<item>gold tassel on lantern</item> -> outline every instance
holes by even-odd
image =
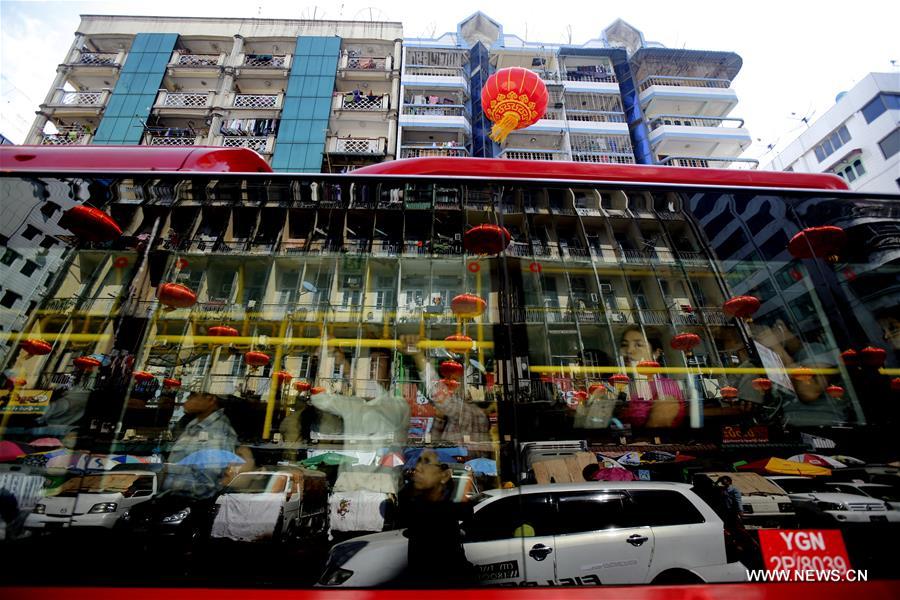
[[[509,134],[516,129],[517,129],[520,121],[520,116],[515,112],[509,111],[504,113],[502,119],[494,124],[491,131],[490,138],[498,143],[503,143]]]

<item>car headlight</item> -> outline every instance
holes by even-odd
[[[340,585],[348,580],[355,572],[341,568],[345,564],[369,543],[362,541],[350,541],[338,545],[333,548],[328,559],[325,570],[319,581],[320,585],[327,586],[333,586]]]
[[[169,524],[180,524],[183,520],[189,516],[191,511],[190,508],[186,508],[167,516],[163,517],[162,523]]]
[[[117,503],[109,502],[104,503],[99,503],[92,506],[88,512],[91,513],[111,513],[116,511],[117,507]]]
[[[816,504],[818,508],[824,511],[843,511],[847,509],[843,504],[823,501],[817,501]]]
[[[33,509],[32,513],[37,514],[45,514],[46,512],[46,506],[43,504],[37,504]]]
[[[752,505],[747,504],[743,504],[745,505],[742,505],[742,511],[747,514],[751,514],[753,513],[753,509]]]
[[[793,508],[793,504],[789,502],[785,502],[787,503],[778,503],[778,507],[780,512],[792,512]]]

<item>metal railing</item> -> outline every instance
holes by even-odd
[[[340,109],[351,111],[380,111],[388,109],[389,99],[389,95],[377,96],[362,96],[357,99],[353,94],[345,94],[341,96]]]
[[[644,91],[651,86],[656,85],[660,85],[684,87],[719,88],[722,89],[730,87],[730,81],[722,79],[687,77],[665,76],[649,76],[640,82],[638,86],[640,92]]]
[[[404,104],[402,110],[402,114],[420,116],[448,116],[453,117],[466,116],[466,107],[462,105],[449,104],[443,105],[409,104]]]
[[[750,170],[758,168],[759,163],[758,159],[732,157],[726,158],[688,157],[669,156],[658,163],[664,165],[694,168],[729,168],[746,169]]]
[[[168,107],[199,108],[207,108],[209,101],[209,93],[205,92],[198,93],[190,92],[164,92],[164,95],[161,106]]]
[[[527,150],[513,149],[511,150],[505,150],[501,153],[500,157],[504,159],[533,160],[542,160],[546,161],[565,160],[565,156],[561,151],[547,150]]]
[[[232,148],[248,148],[262,154],[267,152],[269,138],[265,136],[259,137],[233,136],[225,136],[223,139],[223,147]]]
[[[401,146],[401,158],[438,157],[464,157],[468,156],[468,152],[466,148],[462,147],[442,147],[420,146]]]
[[[653,254],[639,250],[623,249],[619,249],[620,255],[626,263],[643,264],[649,264],[655,257]]]
[[[740,118],[730,117],[701,117],[689,115],[657,115],[650,120],[649,127],[651,131],[663,126],[700,127],[717,127],[742,128],[744,124],[744,120]]]
[[[384,153],[382,142],[382,138],[334,138],[332,149],[331,148],[330,153],[341,154],[370,155],[378,155]]]
[[[404,69],[404,75],[409,76],[422,76],[445,77],[463,77],[463,67],[446,67],[422,65],[406,65]]]
[[[279,56],[254,54],[249,54],[245,56],[243,64],[240,66],[255,68],[284,68],[286,64],[286,56],[284,55]]]
[[[561,78],[566,81],[596,82],[601,83],[617,83],[617,79],[611,67],[607,68],[584,70],[577,70],[577,67],[566,66]]]
[[[676,252],[676,257],[684,266],[702,268],[709,268],[709,261],[701,252]]]
[[[633,155],[629,154],[595,153],[589,153],[573,151],[572,160],[576,162],[603,163],[616,164],[634,164],[635,160]]]
[[[575,247],[567,246],[569,247],[564,246],[563,256],[569,258],[576,260],[585,260],[589,261],[591,258],[590,252],[585,248]]]
[[[118,55],[115,53],[82,52],[75,64],[94,66],[112,66],[117,64],[116,60]]]
[[[277,108],[278,98],[278,94],[236,94],[234,97],[233,108],[245,108],[262,109]]]
[[[155,135],[150,135],[145,145],[158,146],[191,146],[198,145],[198,136],[193,135],[187,136]]]
[[[82,145],[88,143],[92,136],[87,130],[79,126],[71,127],[58,127],[58,133],[54,134],[42,134],[40,145],[56,145],[60,146],[73,145]]]
[[[66,92],[62,92],[58,100],[58,104],[71,106],[98,105],[102,104],[103,91],[93,91],[71,92]]]
[[[719,308],[708,308],[704,307],[699,310],[704,322],[709,325],[721,325],[719,326],[729,325],[731,319]]]
[[[387,70],[387,59],[382,57],[348,56],[345,68],[349,70]]]
[[[178,60],[175,62],[175,66],[184,67],[201,67],[218,66],[220,56],[217,54],[183,54],[178,56]]]
[[[612,111],[577,110],[571,109],[566,109],[567,120],[581,122],[605,122],[626,123],[625,113]]]

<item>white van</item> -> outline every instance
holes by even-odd
[[[756,473],[714,472],[707,472],[706,475],[715,482],[721,477],[725,476],[730,477],[736,488],[741,492],[742,500],[743,523],[748,529],[769,528],[791,528],[795,523],[796,516],[793,504],[788,494],[775,483]]]
[[[157,478],[155,473],[144,471],[117,471],[102,473],[94,473],[73,477],[54,490],[37,504],[24,523],[26,528],[37,530],[75,526],[84,526],[112,528],[123,514],[131,508],[152,498],[157,492]]]

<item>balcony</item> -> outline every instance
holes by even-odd
[[[382,95],[366,95],[351,93],[347,93],[341,94],[339,93],[334,96],[332,107],[334,111],[350,111],[358,113],[376,113],[386,112],[390,107],[390,97],[388,94]]]
[[[224,136],[221,145],[227,148],[248,148],[264,155],[270,154],[274,151],[275,135],[269,136]]]
[[[699,116],[722,117],[728,115],[738,103],[736,92],[730,87],[730,81],[723,79],[665,76],[651,76],[644,79],[638,84],[640,105],[645,115],[650,116],[667,113],[695,114]]]
[[[153,108],[161,115],[205,116],[208,110],[212,105],[215,92],[211,91],[205,92],[172,92],[165,90],[160,90]]]
[[[505,149],[500,153],[499,158],[503,159],[524,160],[559,161],[566,161],[567,159],[564,152],[557,150],[536,150],[514,149]]]
[[[618,81],[611,65],[572,65],[564,64],[561,69],[561,79],[566,91],[579,91],[601,93],[618,93],[619,88]]]
[[[393,58],[390,56],[377,57],[373,56],[361,56],[358,52],[350,51],[344,51],[341,55],[338,67],[338,73],[340,78],[365,80],[370,80],[389,79],[393,66]]]
[[[649,120],[649,140],[656,156],[690,156],[708,158],[737,157],[752,143],[749,131],[743,127],[744,121],[738,118],[706,117],[698,117],[690,115],[659,115]]]
[[[414,87],[430,87],[455,88],[467,91],[468,85],[464,76],[463,67],[465,60],[465,53],[413,48],[407,48],[403,69],[402,80],[405,86]]]
[[[437,128],[448,130],[463,131],[468,133],[472,130],[468,114],[465,106],[461,104],[428,104],[408,102],[403,104],[399,118],[401,127],[423,129],[430,129]]]
[[[376,157],[385,155],[387,139],[382,138],[337,137],[333,136],[328,138],[325,151],[329,154],[351,156],[371,156]]]
[[[235,73],[237,77],[268,78],[278,78],[287,77],[290,71],[292,60],[292,55],[278,55],[246,53],[238,57]]]
[[[52,134],[42,134],[40,145],[53,145],[57,146],[80,145],[86,145],[91,143],[92,137],[92,133],[85,128],[78,126],[70,127],[58,127],[58,133]]]
[[[676,257],[684,267],[705,269],[709,269],[709,262],[705,255],[699,252],[684,252],[680,251],[676,253]]]
[[[758,168],[759,162],[757,159],[742,158],[736,157],[728,157],[713,159],[701,157],[669,156],[659,162],[659,164],[670,166],[675,166],[693,168],[725,168],[741,170],[753,170]]]
[[[177,50],[173,52],[172,57],[167,66],[168,74],[174,77],[218,77],[220,69],[225,63],[226,54],[222,53],[218,54],[194,54],[182,53],[182,51]]]
[[[146,127],[142,144],[153,146],[186,146],[205,145],[207,140],[207,132],[198,132],[192,129],[186,129],[159,127]]]
[[[400,151],[400,158],[440,157],[464,157],[468,156],[468,151],[465,147],[455,146],[447,146],[443,147],[427,145],[402,145]]]
[[[619,164],[631,164],[635,162],[631,140],[628,135],[612,135],[608,136],[598,135],[581,135],[571,134],[570,139],[573,161],[578,162]]]
[[[108,89],[92,91],[66,91],[62,89],[58,89],[47,106],[52,109],[55,115],[75,117],[80,116],[91,116],[100,114],[108,99],[110,93]]]
[[[280,111],[282,107],[283,94],[234,94],[230,107],[235,109],[264,111],[268,112],[275,111]]]

